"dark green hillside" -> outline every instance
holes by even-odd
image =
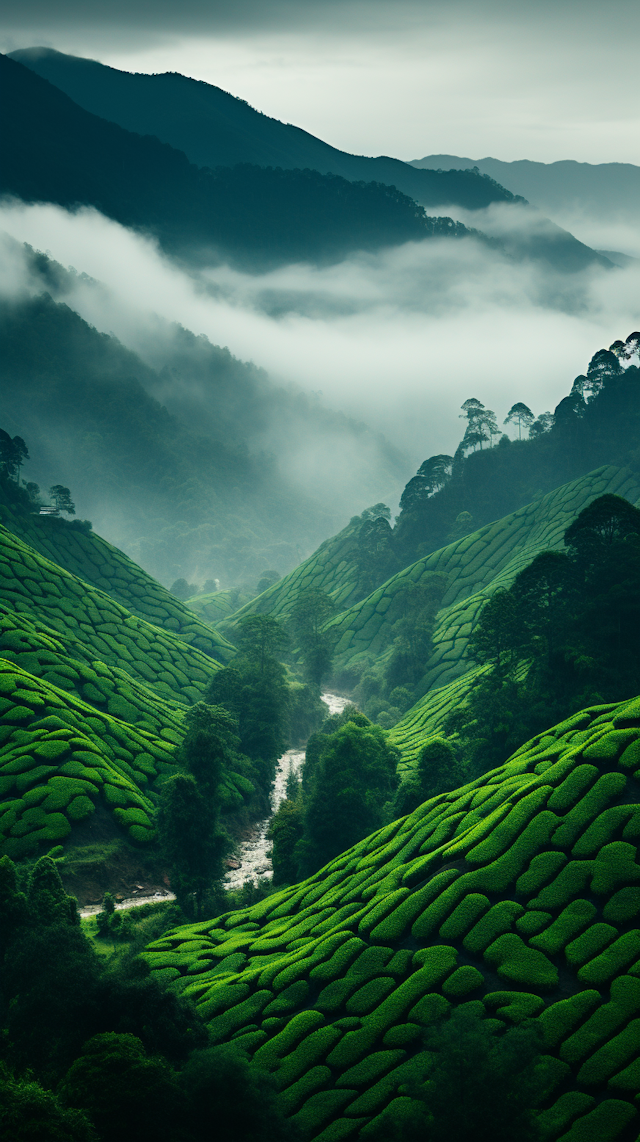
[[[288,614],[295,599],[300,591],[310,588],[319,589],[330,595],[338,607],[348,606],[362,595],[360,587],[360,548],[359,538],[362,520],[356,516],[341,532],[322,543],[312,555],[287,575],[283,577],[256,598],[245,604],[226,621],[222,620],[222,631],[231,634],[236,624],[245,614],[260,613],[270,613],[276,616]]]
[[[34,513],[32,504],[20,494],[13,481],[0,476],[0,519],[6,529],[46,559],[109,595],[134,615],[178,635],[182,641],[195,646],[205,654],[221,662],[227,662],[234,649],[221,636],[193,616],[193,612],[125,555],[98,535],[62,518],[42,517]]]
[[[253,109],[249,104],[212,85],[174,73],[151,75],[125,72],[91,61],[40,47],[12,52],[9,56],[59,88],[85,110],[142,135],[152,135],[184,152],[192,163],[212,168],[247,163],[285,168],[308,168],[354,180],[375,181],[393,185],[424,205],[459,204],[472,209],[483,207],[494,201],[509,201],[514,197],[491,179],[469,171],[418,171],[409,164],[387,157],[370,158],[343,153],[295,126],[279,122]]]
[[[165,249],[200,262],[231,258],[246,267],[266,267],[299,260],[318,262],[338,260],[356,249],[374,249],[437,235],[464,235],[465,227],[448,219],[428,219],[423,208],[394,187],[378,182],[355,182],[313,170],[284,170],[243,164],[211,170],[190,164],[185,154],[149,135],[137,135],[82,109],[54,86],[10,58],[0,56],[0,89],[5,107],[0,144],[2,159],[0,190],[29,202],[48,201],[70,208],[79,203],[91,205],[122,224],[153,232]],[[464,175],[462,181],[474,183],[477,177]]]
[[[446,543],[459,525],[460,515],[467,512],[465,530],[478,527],[503,516],[544,493],[605,464],[627,465],[637,469],[640,437],[640,370],[637,363],[640,334],[633,332],[629,337],[595,353],[585,372],[576,378],[570,392],[557,406],[552,416],[546,413],[547,423],[534,423],[530,438],[511,441],[504,435],[494,447],[481,446],[490,441],[487,434],[460,442],[450,475],[436,490],[420,471],[406,487],[401,500],[401,511],[393,534],[393,549],[404,565]],[[482,415],[490,414],[481,404]]]
[[[564,532],[575,516],[592,500],[606,493],[621,495],[634,503],[640,499],[640,481],[629,470],[608,466],[563,486],[498,521],[468,535],[404,569],[363,600],[331,620],[329,627],[336,637],[335,660],[337,668],[353,666],[380,658],[390,651],[403,610],[402,601],[408,583],[417,584],[435,572],[447,576],[447,588],[443,597],[434,637],[436,649],[425,668],[424,685],[430,688],[447,682],[469,666],[463,662],[466,642],[479,610],[493,591],[512,582],[516,575],[539,551],[562,548]]]
[[[3,349],[0,372],[4,385],[3,424],[26,438],[32,458],[28,476],[45,486],[58,481],[71,488],[79,513],[117,528],[123,545],[156,576],[168,583],[200,566],[208,576],[221,575],[232,579],[258,574],[272,562],[274,544],[290,566],[295,559],[294,536],[317,542],[307,520],[320,520],[320,534],[333,523],[279,476],[272,461],[263,456],[252,456],[226,420],[220,426],[232,443],[203,435],[167,412],[147,391],[159,383],[158,375],[112,337],[100,334],[66,306],[45,296],[2,308],[0,323]]]
[[[635,1139],[639,1127],[635,1099],[640,1088],[638,1014],[640,1007],[640,864],[636,861],[640,827],[640,700],[587,709],[527,743],[506,764],[458,790],[437,797],[348,850],[314,876],[250,908],[173,931],[147,948],[146,959],[164,980],[196,1002],[214,1042],[234,1041],[276,1076],[282,1106],[308,1139],[367,1138],[367,1127],[387,1109],[400,1121],[409,1108],[412,1085],[426,1079],[434,1059],[422,1044],[422,1030],[460,1004],[486,1017],[496,1034],[524,1019],[535,1019],[544,1042],[538,1089],[541,1135],[550,1142],[610,1142]]]

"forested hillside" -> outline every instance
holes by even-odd
[[[339,260],[352,250],[372,249],[435,236],[462,236],[469,231],[448,219],[429,219],[422,207],[393,187],[377,182],[351,182],[339,176],[308,170],[285,170],[241,164],[233,168],[220,167],[213,171],[190,164],[185,154],[147,135],[137,135],[81,109],[57,88],[4,55],[0,59],[0,81],[3,100],[11,110],[2,122],[0,191],[28,202],[51,202],[67,207],[89,204],[124,225],[152,232],[166,250],[201,264],[231,259],[245,268],[263,268],[293,261],[329,262]]]
[[[252,908],[168,933],[145,953],[154,973],[196,1002],[214,1043],[234,1042],[274,1075],[282,1107],[307,1139],[388,1138],[394,1129],[413,1131],[426,1111],[455,1119],[456,1107],[438,1101],[439,1051],[447,1037],[447,1018],[462,1018],[504,1040],[503,1064],[494,1089],[484,1091],[492,1115],[509,1089],[508,1029],[533,1019],[541,1034],[532,1099],[543,1139],[576,1142],[636,1137],[637,1011],[640,1004],[639,867],[637,863],[640,719],[638,701],[587,709],[524,745],[506,764],[461,788],[437,797],[343,853],[315,875]]]
[[[79,511],[168,586],[178,577],[223,580],[224,585],[255,581],[267,567],[284,573],[338,525],[344,509],[339,498],[332,508],[321,495],[311,496],[280,473],[271,449],[283,446],[289,432],[320,445],[340,448],[347,468],[356,472],[358,496],[396,485],[402,470],[402,459],[385,441],[360,424],[325,409],[302,394],[276,389],[262,371],[238,361],[227,352],[179,328],[163,330],[167,367],[153,369],[111,336],[99,333],[65,303],[52,301],[51,292],[66,295],[65,271],[47,259],[34,255],[36,295],[0,305],[0,334],[3,346],[0,374],[5,389],[4,426],[27,441],[30,452],[28,479],[46,488],[56,482],[70,488]],[[170,398],[172,380],[176,381],[172,415],[158,399]]]
[[[154,75],[134,74],[49,49],[35,48],[10,52],[10,57],[49,81],[87,111],[142,135],[152,135],[185,153],[193,164],[213,168],[247,163],[270,167],[312,169],[353,181],[377,182],[394,186],[424,206],[456,203],[470,209],[482,208],[492,202],[512,200],[513,196],[491,179],[466,171],[433,172],[416,170],[410,165],[389,157],[370,158],[343,153],[293,125],[282,123],[255,110],[250,105],[215,86],[174,73]]]

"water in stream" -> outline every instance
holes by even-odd
[[[267,854],[272,844],[266,837],[271,818],[285,797],[287,777],[292,773],[297,773],[302,765],[305,755],[304,749],[294,749],[286,752],[279,760],[271,800],[272,813],[256,825],[252,835],[238,846],[236,859],[241,863],[239,868],[229,870],[224,879],[224,885],[227,890],[238,890],[249,880],[255,881],[261,878],[271,878],[273,874],[270,860]],[[340,713],[349,703],[349,699],[326,691],[321,696],[323,702],[327,705],[330,714]]]

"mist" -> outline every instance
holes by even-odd
[[[556,406],[595,351],[639,326],[640,264],[609,270],[596,266],[577,274],[560,273],[540,262],[517,260],[477,238],[429,240],[370,254],[359,254],[327,269],[298,264],[262,274],[241,273],[224,265],[194,272],[165,258],[153,240],[123,228],[90,208],[69,212],[56,207],[5,203],[0,210],[0,229],[78,271],[63,300],[100,331],[111,332],[158,370],[171,340],[166,323],[177,323],[265,369],[274,385],[295,386],[320,403],[366,423],[406,456],[406,476],[431,452],[453,451],[461,436],[459,405],[473,395],[503,418],[513,402],[523,400],[536,414]],[[313,445],[293,440],[277,457],[283,472],[318,490],[326,478],[329,492],[335,487],[336,453],[321,433]],[[502,236],[516,222],[513,210],[493,209],[460,220]],[[349,464],[337,469],[341,484],[350,478]],[[18,288],[25,288],[24,270],[13,273]],[[171,382],[158,397],[170,403]],[[264,445],[273,440],[269,426],[265,426]],[[544,225],[534,217],[531,227]]]

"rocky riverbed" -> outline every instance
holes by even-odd
[[[271,800],[271,814],[257,824],[249,837],[238,845],[236,856],[238,867],[230,869],[223,880],[227,890],[238,890],[249,880],[256,881],[262,878],[271,878],[273,874],[270,860],[267,854],[272,846],[267,834],[271,818],[285,797],[287,779],[290,773],[297,773],[303,764],[305,755],[304,749],[288,750],[279,760]],[[349,702],[348,698],[330,692],[326,692],[321,695],[331,714],[340,713]]]

